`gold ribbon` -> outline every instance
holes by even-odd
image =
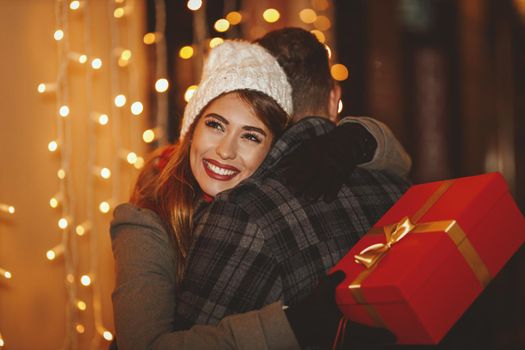
[[[366,234],[385,234],[387,242],[374,244],[361,251],[360,254],[354,256],[356,262],[364,265],[367,268],[357,276],[355,280],[350,283],[349,288],[355,300],[365,308],[377,326],[386,327],[379,314],[371,304],[368,304],[361,290],[361,285],[366,278],[370,275],[380,261],[391,248],[395,244],[405,237],[409,233],[444,232],[449,236],[456,246],[482,286],[484,287],[491,281],[491,276],[488,269],[479,255],[458,223],[454,220],[448,220],[424,223],[416,223],[448,189],[452,185],[453,181],[445,181],[432,195],[414,215],[412,221],[407,217],[403,218],[398,224],[390,225],[380,228],[373,228]]]

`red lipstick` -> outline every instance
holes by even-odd
[[[234,178],[240,171],[238,168],[229,165],[223,164],[214,160],[210,159],[203,159],[202,164],[207,175],[211,178],[221,181],[228,181]],[[219,169],[220,167],[220,171],[226,170],[227,174],[218,174]],[[211,169],[216,168],[213,170]]]

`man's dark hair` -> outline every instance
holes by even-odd
[[[293,90],[292,95],[294,111],[294,116],[301,117],[312,115],[318,115],[319,111],[328,114],[328,103],[329,95],[334,83],[330,74],[328,60],[328,52],[324,45],[310,32],[300,28],[289,27],[272,31],[255,41],[267,50],[276,58],[286,74]]]

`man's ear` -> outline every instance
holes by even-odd
[[[341,89],[340,87],[336,82],[331,90],[329,96],[328,107],[329,119],[333,122],[337,122],[338,118],[338,112],[339,102],[341,98]]]

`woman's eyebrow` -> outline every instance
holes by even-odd
[[[250,131],[254,131],[259,133],[265,136],[267,136],[266,132],[262,129],[257,127],[251,126],[243,126],[243,130]]]
[[[212,117],[217,119],[227,125],[229,125],[230,124],[228,120],[222,116],[218,114],[214,113],[209,113],[208,115],[207,113],[205,117]]]

